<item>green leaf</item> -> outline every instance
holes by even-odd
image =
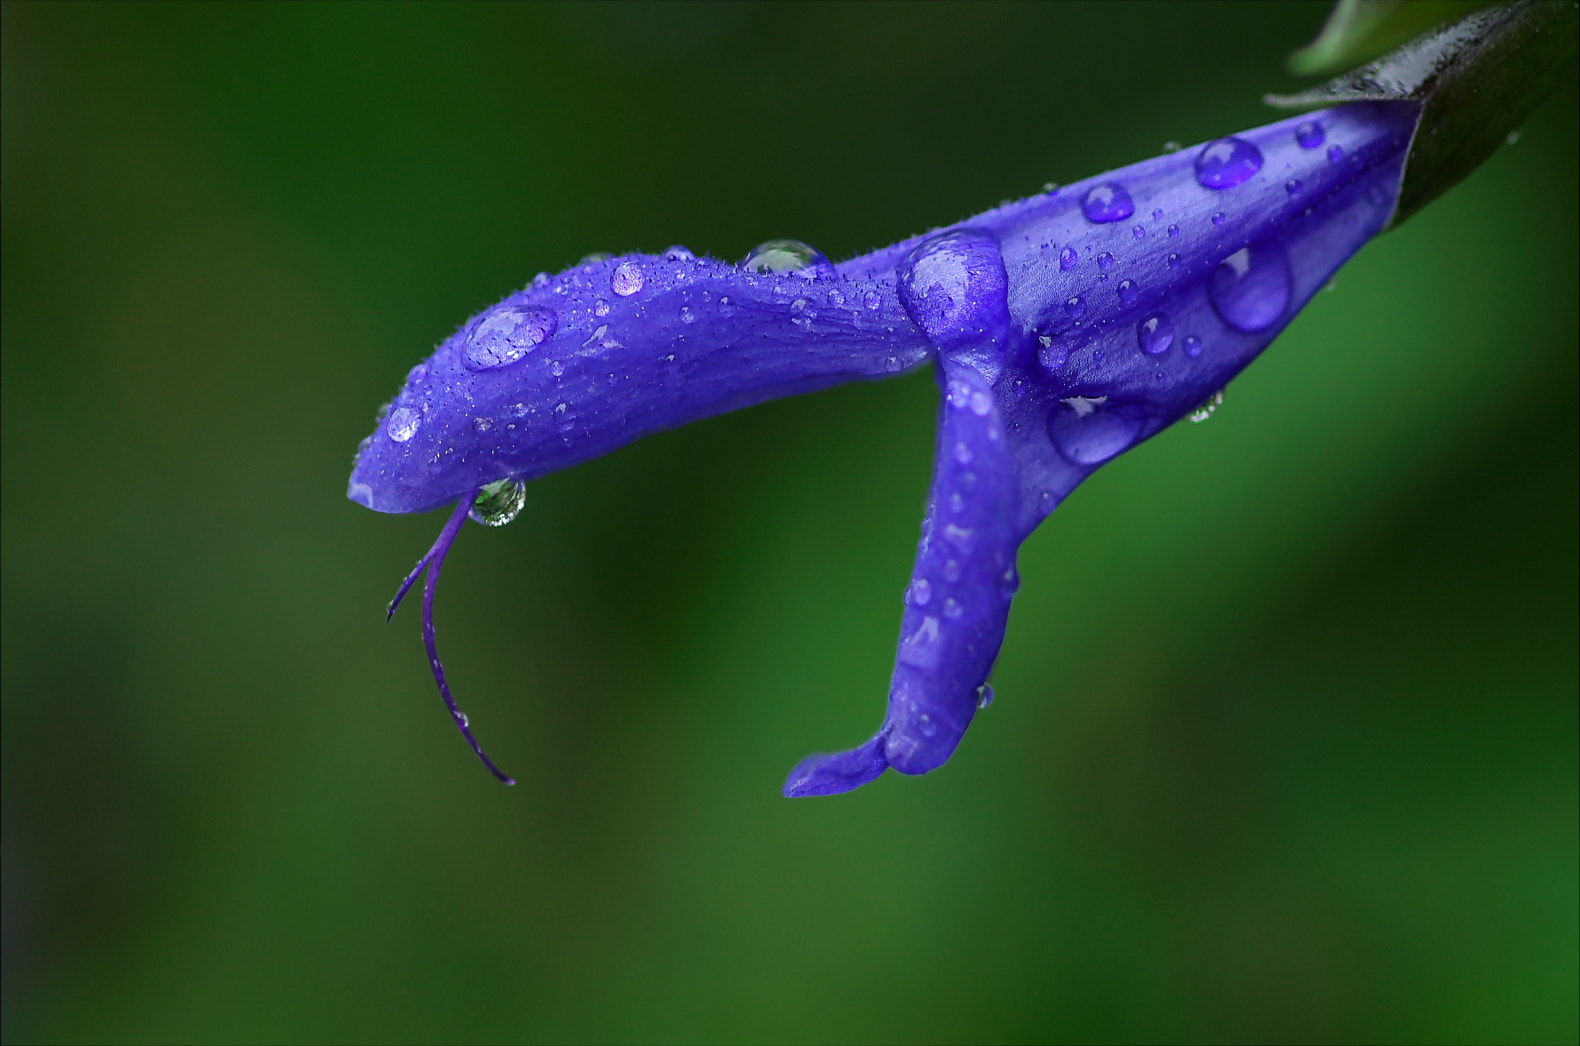
[[[1571,0],[1524,0],[1482,8],[1451,24],[1432,30],[1377,60],[1312,89],[1289,96],[1267,95],[1266,103],[1283,108],[1316,108],[1357,101],[1413,101],[1421,107],[1390,229],[1396,226],[1469,174],[1497,150],[1551,92],[1564,66],[1575,55],[1580,34],[1580,8]]]
[[[1338,0],[1318,36],[1313,42],[1289,55],[1288,66],[1295,74],[1304,76],[1329,75],[1363,63],[1401,45],[1437,25],[1460,20],[1477,10],[1488,6],[1495,0]]]

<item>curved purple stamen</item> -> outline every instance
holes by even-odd
[[[483,750],[471,731],[468,719],[458,708],[449,689],[441,660],[437,651],[433,609],[435,592],[444,559],[466,519],[478,492],[473,490],[461,499],[434,544],[404,581],[388,608],[390,618],[425,566],[427,573],[423,596],[422,623],[423,637],[432,672],[443,700],[462,735],[486,768],[504,784],[513,785],[517,782],[500,770]]]

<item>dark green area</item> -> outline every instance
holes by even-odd
[[[455,736],[428,678],[414,614],[384,624],[383,605],[442,520],[372,515],[343,499],[352,451],[408,368],[479,306],[592,250],[686,246],[734,258],[768,237],[795,236],[842,257],[1061,182],[1275,118],[1259,98],[1295,88],[1283,56],[1318,32],[1323,5],[908,6],[33,6],[3,6],[3,731],[4,1037],[9,1041],[410,1041],[1573,1040],[1577,1033],[1577,255],[1576,84],[1572,70],[1517,143],[1351,264],[1200,426],[1183,425],[1103,470],[1030,540],[992,706],[945,770],[824,801],[781,800],[782,775],[804,754],[859,743],[878,724],[928,475],[935,394],[927,375],[785,401],[666,434],[535,485],[516,524],[462,535],[440,593],[440,634],[462,705],[518,789],[497,786]]]

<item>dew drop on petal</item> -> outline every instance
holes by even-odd
[[[1211,221],[1214,226],[1220,226],[1224,224],[1227,219],[1227,215],[1223,212],[1216,212],[1211,217]]]
[[[1303,188],[1303,182],[1298,178],[1291,178],[1286,181],[1285,185],[1286,193],[1291,197],[1299,195]]]
[[[554,310],[540,307],[513,307],[498,308],[482,317],[467,336],[462,355],[464,365],[472,371],[485,371],[504,367],[516,362],[552,336],[558,324]]]
[[[1074,465],[1087,466],[1099,464],[1115,456],[1133,444],[1144,423],[1144,415],[1139,405],[1131,404],[1115,406],[1107,405],[1105,396],[1095,401],[1077,397],[1061,400],[1052,410],[1046,423],[1050,439],[1059,455]]]
[[[1338,163],[1344,158],[1344,151],[1341,145],[1336,144],[1329,147],[1326,155],[1330,163]]]
[[[419,430],[421,423],[421,415],[415,410],[408,407],[399,407],[389,413],[386,423],[386,431],[392,441],[402,443],[409,441]]]
[[[1137,328],[1138,345],[1145,353],[1157,355],[1165,352],[1173,341],[1174,329],[1172,322],[1166,314],[1158,313],[1142,321]]]
[[[1198,183],[1209,189],[1223,190],[1242,184],[1256,174],[1263,165],[1263,155],[1254,143],[1237,137],[1227,137],[1207,143],[1196,156],[1194,163]]]
[[[982,230],[963,228],[936,235],[918,245],[909,253],[901,266],[897,291],[903,308],[935,345],[946,349],[980,341],[992,331],[1002,330],[1008,323],[1007,277],[997,237]]]
[[[514,520],[519,514],[525,503],[525,484],[508,478],[485,484],[475,498],[469,514],[473,520],[488,526],[502,526]]]
[[[1134,205],[1128,191],[1122,186],[1116,183],[1107,182],[1098,184],[1087,191],[1081,202],[1082,211],[1087,220],[1096,223],[1105,223],[1122,220],[1130,217],[1134,212]]]
[[[761,243],[750,251],[740,266],[744,271],[761,275],[793,273],[810,280],[832,278],[836,274],[833,266],[823,254],[808,244],[792,239],[773,239]]]
[[[1061,271],[1069,271],[1074,269],[1079,263],[1079,256],[1077,251],[1072,247],[1067,246],[1060,251],[1059,259]]]
[[[1193,335],[1189,335],[1183,341],[1182,346],[1186,355],[1193,358],[1200,356],[1203,346],[1201,339]]]
[[[984,709],[993,703],[994,697],[994,689],[989,685],[985,683],[977,687],[976,696],[976,706],[979,710]]]
[[[1293,279],[1286,249],[1276,241],[1265,241],[1235,252],[1219,265],[1208,279],[1207,296],[1217,314],[1229,326],[1242,332],[1257,332],[1272,326],[1284,317],[1291,299]]]
[[[1039,337],[1038,361],[1048,371],[1057,371],[1064,367],[1068,360],[1068,348],[1063,342],[1055,342],[1053,338],[1046,335]]]
[[[1179,254],[1175,253],[1170,253],[1165,260],[1169,268],[1176,269],[1180,267],[1181,263],[1181,258]]]
[[[1146,235],[1146,231],[1144,227],[1140,226],[1135,226],[1133,229],[1133,235],[1136,240],[1144,239]]]
[[[611,276],[611,289],[617,296],[628,297],[640,291],[645,284],[645,274],[636,262],[627,260],[616,266]]]
[[[1083,299],[1078,295],[1070,298],[1065,302],[1063,307],[1066,314],[1072,318],[1079,318],[1085,311],[1085,305]]]
[[[1100,269],[1106,270],[1112,267],[1114,263],[1114,259],[1112,254],[1106,251],[1099,253],[1095,258]]]
[[[1305,121],[1298,125],[1295,130],[1296,141],[1303,148],[1308,149],[1317,148],[1325,142],[1325,133],[1320,121]]]
[[[910,602],[917,606],[925,606],[931,599],[931,583],[925,578],[918,578],[912,584],[909,590]]]
[[[610,304],[605,300],[601,299],[597,299],[594,304],[594,314],[600,317],[607,316],[610,311]]]
[[[595,251],[584,255],[576,265],[583,267],[587,271],[591,271],[594,266],[603,262],[613,259],[613,253],[602,251]]]
[[[1180,238],[1181,233],[1178,225],[1172,224],[1167,227],[1167,235],[1172,239],[1176,239]]]
[[[880,296],[874,291],[867,291],[863,296],[863,306],[869,310],[877,310],[880,305]]]
[[[1134,281],[1126,279],[1120,282],[1117,288],[1117,294],[1121,302],[1126,305],[1134,304],[1139,295],[1139,287]]]
[[[669,247],[665,253],[666,259],[670,261],[688,262],[696,260],[694,254],[686,247],[679,245]]]

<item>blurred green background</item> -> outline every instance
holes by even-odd
[[[1577,1033],[1577,89],[1573,72],[1516,143],[1410,223],[1365,249],[1201,425],[1181,425],[1097,474],[1023,549],[1023,586],[994,680],[999,694],[945,770],[822,801],[780,799],[782,777],[806,753],[857,744],[879,723],[930,464],[936,394],[928,373],[784,401],[663,435],[533,485],[523,517],[499,532],[470,527],[448,563],[438,620],[453,683],[491,753],[523,783],[500,788],[462,745],[433,690],[412,611],[386,626],[383,605],[443,518],[375,516],[343,497],[353,449],[408,369],[476,309],[589,251],[688,247],[733,259],[769,236],[796,236],[842,258],[1033,191],[1272,119],[1260,95],[1296,86],[1281,64],[1325,19],[1326,5],[91,6],[6,3],[3,9],[3,1028],[7,1041],[406,1041],[1573,1040]]]

